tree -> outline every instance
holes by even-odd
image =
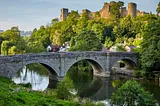
[[[75,37],[75,45],[73,45],[70,49],[70,51],[98,51],[102,49],[102,45],[100,41],[96,36],[96,35],[93,31],[87,30],[83,30],[79,35]]]
[[[113,32],[116,36],[116,37],[120,38],[118,37],[129,37],[127,38],[131,37],[135,37],[136,33],[132,30],[133,24],[132,20],[130,16],[126,16],[128,17],[125,17],[121,19],[120,18],[120,22],[119,25],[115,26],[113,30]]]
[[[6,40],[13,42],[15,44],[17,43],[15,42],[19,39],[20,35],[20,32],[18,28],[19,27],[13,27],[10,29],[5,31],[2,35],[2,37]]]
[[[86,30],[88,23],[87,23],[89,19],[89,17],[87,13],[88,12],[86,12],[82,14],[82,16],[78,21],[76,26],[75,31],[77,34],[81,33],[81,31]]]
[[[106,37],[104,46],[108,48],[108,49],[114,45],[114,43],[115,42],[111,41],[110,37]]]
[[[104,24],[99,23],[95,23],[94,25],[93,23],[91,30],[94,31],[94,32],[99,40],[103,43],[104,43],[105,33],[105,28]]]
[[[34,29],[32,34],[29,38],[27,42],[27,47],[28,45],[27,50],[27,52],[35,52],[33,53],[37,52],[36,53],[40,52],[44,52],[48,45],[50,45],[51,41],[50,43],[50,33],[48,29],[47,29],[43,26],[41,26],[40,29],[37,30],[36,28]],[[18,47],[23,49],[23,47],[18,46]],[[25,45],[25,43],[21,43],[24,45]]]
[[[8,55],[9,53],[9,48],[13,46],[13,43],[9,41],[6,40],[2,42],[1,49],[3,55]]]
[[[159,1],[158,6],[156,10],[158,16],[160,16],[160,3]]]
[[[4,39],[0,33],[0,55],[1,53],[1,45]]]
[[[120,11],[119,10],[124,4],[124,2],[120,1],[118,2],[116,2],[111,5],[110,11],[111,17],[117,19],[121,17]]]
[[[54,25],[59,22],[59,19],[57,18],[55,18],[51,20],[51,25]]]
[[[111,97],[111,104],[117,106],[125,105],[126,106],[153,106],[155,105],[155,101],[153,97],[153,95],[152,95],[147,91],[146,91],[141,87],[139,83],[134,80],[129,80],[125,83],[114,92]]]
[[[160,69],[160,46],[159,48],[160,44],[160,19],[152,21],[151,21],[147,24],[142,32],[142,37],[143,37],[141,45],[141,53],[140,51],[141,57],[141,64],[143,69],[147,72],[147,76],[148,76],[152,75],[152,71],[156,71]]]

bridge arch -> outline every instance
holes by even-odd
[[[70,63],[66,69],[65,71],[65,75],[68,71],[75,63],[85,60],[89,63],[93,70],[93,74],[96,75],[100,74],[100,73],[105,71],[105,69],[101,63],[95,59],[85,58],[86,59],[81,59],[71,62]]]
[[[111,69],[118,61],[122,61],[131,69],[132,69],[137,66],[137,61],[131,58],[125,57],[121,57],[111,60],[111,65],[110,63]]]
[[[49,70],[48,71],[50,77],[55,76],[57,76],[58,78],[59,74],[54,66],[54,65],[49,62],[43,61],[26,61],[28,62],[19,63],[18,66],[14,71],[12,75],[12,77],[14,77],[18,71],[24,67],[25,66],[30,64],[37,63],[42,65]]]

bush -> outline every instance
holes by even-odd
[[[155,104],[155,99],[153,98],[153,94],[152,96],[148,91],[146,91],[141,87],[139,83],[134,80],[130,80],[125,83],[112,94],[111,99],[111,104],[114,105],[118,106],[122,105],[129,106],[154,106]]]

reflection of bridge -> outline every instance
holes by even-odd
[[[110,71],[113,66],[117,61],[121,60],[127,63],[132,67],[136,65],[137,63],[137,53],[121,52],[79,52],[63,52],[61,53],[48,53],[30,54],[17,55],[7,56],[0,56],[0,75],[3,76],[10,78],[14,77],[17,72],[18,71],[26,65],[28,64],[35,63],[39,63],[47,67],[48,68],[53,69],[50,71],[50,75],[55,75],[55,74],[59,77],[64,77],[66,73],[72,65],[79,61],[83,60],[87,60],[92,67],[94,71],[94,75],[106,77],[109,77],[110,75]]]

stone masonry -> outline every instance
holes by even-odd
[[[137,5],[136,3],[132,3],[132,2],[128,4],[128,9],[127,11],[126,7],[121,7],[119,10],[122,17],[129,15],[132,17],[138,16],[142,15],[147,14],[147,13],[143,11],[144,12],[142,12],[138,10],[137,9]],[[115,1],[111,1],[110,3],[105,2],[103,8],[97,12],[101,13],[100,14],[101,18],[109,18],[110,14],[110,9],[112,5],[116,3]],[[67,8],[62,8],[61,10],[60,21],[64,21],[67,17],[69,14],[69,12]],[[94,16],[96,12],[93,12],[87,9],[83,9],[81,14],[79,15],[81,15],[85,12],[88,14],[90,19],[94,19]]]
[[[35,63],[39,63],[51,69],[49,73],[51,76],[56,74],[58,77],[62,77],[63,78],[72,65],[79,61],[83,60],[87,60],[92,67],[93,68],[93,72],[95,76],[109,77],[111,69],[116,62],[120,60],[123,60],[133,66],[135,66],[137,63],[137,55],[136,53],[126,52],[104,52],[98,51],[100,52],[61,52],[57,53],[51,52],[46,53],[30,54],[17,55],[7,56],[0,56],[0,75],[3,76],[10,78],[13,78],[18,71],[26,65],[28,64]]]

